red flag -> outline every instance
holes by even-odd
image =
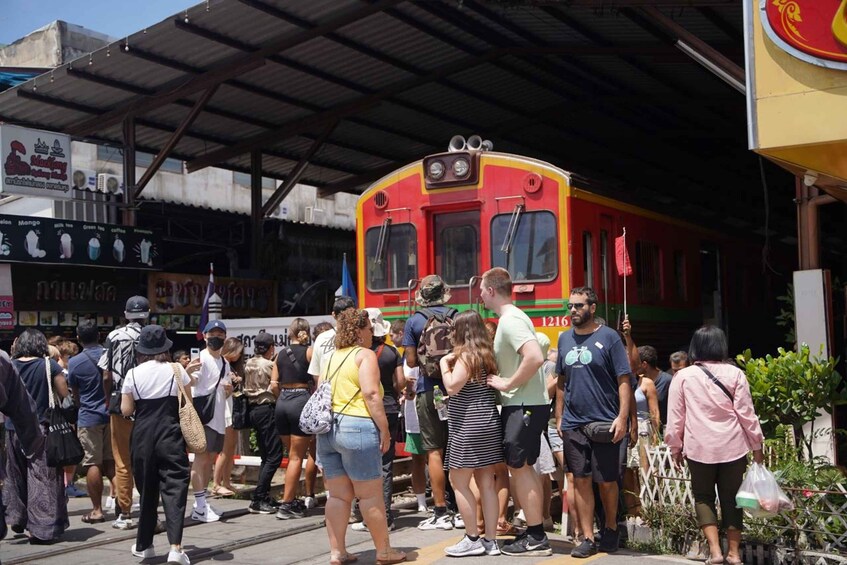
[[[619,276],[631,276],[633,272],[632,268],[626,247],[626,240],[625,235],[615,238],[615,258],[617,271]]]

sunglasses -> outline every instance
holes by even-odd
[[[585,303],[567,303],[566,307],[569,311],[574,309],[579,310],[587,306],[587,304]]]

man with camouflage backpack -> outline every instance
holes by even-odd
[[[420,377],[416,385],[416,410],[420,425],[421,449],[426,452],[434,503],[434,515],[418,524],[420,530],[449,529],[454,527],[453,518],[448,511],[446,499],[447,478],[444,469],[444,451],[447,445],[447,421],[440,419],[434,401],[434,390],[437,386],[443,395],[446,390],[441,377],[439,360],[453,349],[448,336],[457,310],[444,305],[451,297],[449,288],[439,276],[434,274],[424,277],[416,294],[415,301],[422,308],[409,318],[405,326],[403,341],[407,366],[420,368]]]

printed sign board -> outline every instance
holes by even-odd
[[[166,314],[200,314],[202,309],[209,281],[208,275],[203,275],[161,272],[148,275],[148,297],[151,307],[151,313]],[[221,299],[223,316],[254,316],[258,318],[269,316],[277,313],[276,304],[276,283],[271,280],[263,280],[219,277],[215,277],[215,291]]]
[[[69,136],[61,134],[9,125],[0,125],[0,160],[2,164],[0,171],[0,189],[2,193],[57,199],[71,199],[71,145]]]
[[[143,269],[161,269],[160,239],[153,231],[139,228],[47,218],[35,218],[20,216],[0,215],[0,262],[24,262],[32,264],[60,264]]]
[[[274,318],[222,319],[227,328],[227,336],[238,338],[244,345],[244,352],[248,355],[253,355],[253,343],[257,334],[264,331],[273,335],[277,350],[288,345],[288,330],[295,317],[278,317]],[[334,319],[329,314],[320,316],[307,316],[303,317],[309,324],[311,329],[320,322],[328,322],[334,326]]]
[[[763,12],[762,21],[766,32],[772,41],[793,56],[810,63],[830,68],[847,69],[847,0],[760,0],[760,8]]]

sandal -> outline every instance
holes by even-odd
[[[387,553],[378,552],[377,554],[376,565],[391,565],[402,562],[406,560],[406,555],[404,552],[394,549],[390,549]]]
[[[705,560],[704,565],[718,565],[726,563],[723,557],[719,558],[715,558],[709,557]]]
[[[497,529],[497,535],[516,535],[517,531],[514,526],[510,523],[506,522],[498,522]]]
[[[225,487],[221,486],[213,487],[212,494],[214,496],[219,496],[223,497],[236,495],[236,493]]]
[[[91,513],[86,514],[81,517],[81,522],[89,524],[101,523],[105,522],[105,517],[102,515],[96,518],[92,516],[93,512],[89,512]]]
[[[335,557],[330,559],[330,565],[343,565],[351,563],[354,563],[358,561],[358,557],[354,554],[347,553],[343,556]]]

